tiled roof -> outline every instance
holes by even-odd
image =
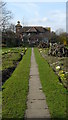
[[[38,30],[36,31],[43,32],[44,34],[45,31],[43,27],[34,27]]]
[[[30,29],[25,32],[37,32],[37,31],[35,27],[31,27]]]
[[[21,33],[26,32],[35,32],[46,33],[44,32],[48,31],[48,29],[40,26],[34,26],[30,27],[32,26],[26,26],[28,27],[23,27],[20,32],[23,32]]]
[[[23,27],[20,32],[25,32],[31,28],[29,27]]]

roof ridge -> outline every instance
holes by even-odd
[[[36,28],[32,27],[30,29],[25,32],[27,32],[31,31],[37,32]],[[33,29],[34,30],[32,30],[32,29]]]

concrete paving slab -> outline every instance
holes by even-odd
[[[30,74],[29,85],[29,90],[27,98],[27,108],[25,112],[25,118],[28,118],[26,119],[31,118],[50,118],[50,115],[46,101],[46,98],[42,90],[42,88],[39,76],[38,68],[37,63],[36,63],[33,49],[32,49],[31,64]]]
[[[31,110],[27,110],[26,113],[26,118],[50,118],[48,111],[45,109],[29,109]],[[41,111],[42,111],[42,112],[41,113]]]
[[[36,109],[34,108],[38,109],[42,109],[43,106],[44,109],[48,109],[48,106],[46,104],[44,107],[45,101],[46,100],[41,99],[43,100],[39,99],[41,100],[37,99],[32,99],[34,100],[28,100],[30,101],[26,103],[28,104],[28,109]],[[36,105],[37,105],[37,106],[36,107]]]

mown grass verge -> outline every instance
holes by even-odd
[[[61,83],[60,84],[57,76],[53,71],[52,69],[44,58],[43,59],[38,50],[38,49],[35,48],[34,50],[35,54],[35,56],[38,66],[40,78],[42,86],[43,91],[46,96],[46,100],[48,105],[51,116],[52,119],[56,119],[54,118],[61,119],[59,118],[63,119],[62,118],[65,120],[66,118],[66,97],[67,93],[66,90]]]
[[[29,78],[30,66],[31,53],[31,49],[29,48],[21,61],[18,65],[17,67],[10,78],[7,80],[3,86],[2,99],[2,101],[3,105],[2,110],[3,119],[6,118],[22,118],[24,117],[24,113],[26,108],[26,101],[28,89],[28,82]]]

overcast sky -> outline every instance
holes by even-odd
[[[65,30],[66,30],[66,4],[65,0],[58,0],[61,2],[53,2],[53,0],[49,1],[51,0],[48,0],[48,2],[41,2],[41,0],[40,1],[38,0],[35,1],[37,2],[33,2],[36,0],[32,1],[34,0],[28,0],[32,2],[27,2],[27,0],[25,0],[25,2],[22,0],[12,0],[12,3],[11,0],[10,1],[9,3],[8,0],[4,0],[7,2],[7,6],[6,6],[8,10],[12,11],[14,17],[13,18],[11,22],[15,24],[16,24],[18,20],[22,23],[21,24],[25,26],[26,25],[34,25],[38,26],[51,27],[52,30],[55,31],[60,28],[61,28]],[[43,1],[45,0],[42,0]]]

